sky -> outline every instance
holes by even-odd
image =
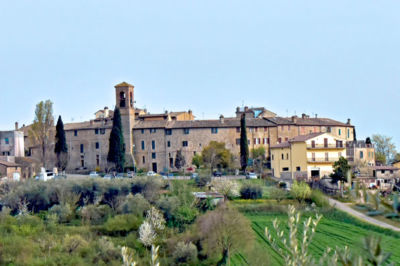
[[[62,115],[64,122],[89,120],[94,117],[94,112],[107,106],[114,108],[114,85],[124,81],[134,84],[136,106],[152,112],[192,110],[198,119],[234,116],[236,106],[262,106],[282,116],[300,115],[304,113],[332,118],[344,122],[349,118],[356,127],[359,140],[376,133],[392,136],[400,150],[400,125],[398,121],[400,106],[400,15],[400,1],[286,1],[187,0],[177,1],[129,1],[109,0],[31,1],[0,1],[0,130],[12,130],[16,121],[26,125],[33,121],[35,106],[39,101],[49,99],[53,102],[55,116]]]

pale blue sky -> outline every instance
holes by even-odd
[[[65,122],[91,119],[95,111],[105,106],[114,107],[114,85],[124,80],[135,85],[136,105],[154,112],[192,109],[198,118],[216,118],[221,114],[232,116],[237,105],[263,106],[283,116],[305,112],[344,121],[349,117],[356,126],[359,138],[378,133],[392,136],[400,148],[399,122],[400,82],[400,1],[284,1],[215,1],[119,1],[115,0],[57,1],[0,1],[0,126],[0,130],[12,129],[15,121],[27,124],[32,121],[35,104],[40,100],[51,99],[55,105],[55,114],[63,116]]]

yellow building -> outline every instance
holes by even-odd
[[[329,133],[310,133],[312,134],[298,136],[276,145],[271,146],[271,165],[273,176],[284,179],[304,179],[319,178],[323,176],[327,176],[333,172],[333,163],[338,160],[341,156],[346,157],[345,140],[333,135]]]

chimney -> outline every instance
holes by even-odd
[[[318,114],[315,114],[315,118],[318,118]]]
[[[16,131],[20,128],[18,126],[18,122],[15,122],[15,129]]]
[[[240,111],[240,107],[237,107],[236,109],[236,113],[239,113]]]
[[[349,117],[347,120],[347,124],[350,125],[351,123],[351,119]]]
[[[224,116],[222,115],[221,114],[219,118],[221,123],[223,124],[224,122]]]
[[[244,112],[247,112],[248,110],[248,106],[245,106],[244,108]]]
[[[189,109],[188,112],[189,115],[192,115],[192,110]]]
[[[302,119],[305,119],[307,116],[304,112],[302,115]]]
[[[165,110],[165,114],[168,114],[168,110]]]
[[[93,120],[90,120],[90,125],[93,125],[94,121],[93,123]]]
[[[106,119],[109,115],[109,110],[107,106],[105,107],[104,108],[104,116]]]
[[[297,116],[292,116],[291,119],[293,123],[297,123]]]

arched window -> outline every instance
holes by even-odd
[[[120,107],[122,108],[126,107],[126,96],[125,92],[120,92]]]
[[[133,108],[133,94],[134,93],[130,92],[130,107]]]

